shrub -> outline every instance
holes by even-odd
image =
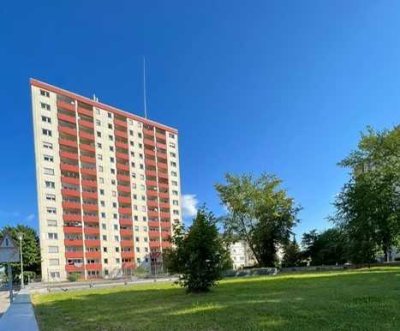
[[[80,277],[80,273],[70,273],[67,278],[70,282],[76,282]]]

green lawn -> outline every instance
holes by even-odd
[[[400,330],[400,268],[393,267],[356,271],[316,273],[224,280],[208,294],[186,294],[183,289],[171,284],[157,284],[130,286],[111,289],[79,291],[34,296],[33,300],[41,331],[68,330],[186,330],[332,330]]]

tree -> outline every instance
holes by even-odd
[[[303,234],[302,244],[304,248],[303,257],[311,260],[311,265],[329,265],[342,264],[347,261],[348,243],[346,234],[338,228],[332,228],[319,233],[315,230]]]
[[[282,263],[282,267],[292,267],[299,266],[301,262],[302,258],[302,256],[300,248],[295,238],[293,238],[293,240],[288,243],[284,246],[284,255]]]
[[[18,234],[22,233],[23,237],[22,241],[23,261],[24,273],[30,273],[36,275],[40,275],[40,265],[41,261],[39,239],[35,230],[27,226],[23,225],[18,225],[14,227],[12,226],[7,226],[3,228],[0,232],[0,237],[3,238],[5,233],[8,232],[14,240],[17,245],[19,246]],[[12,263],[12,270],[14,278],[18,278],[21,272],[20,263]]]
[[[179,283],[186,288],[188,292],[205,292],[209,290],[222,275],[222,272],[227,264],[226,258],[228,256],[221,237],[218,232],[214,215],[203,208],[199,209],[191,227],[187,231],[182,227],[177,227],[172,238],[173,248],[168,251],[165,255],[165,260],[169,271],[178,273],[180,274]]]
[[[225,175],[227,184],[216,184],[215,186],[222,203],[228,209],[228,215],[220,218],[227,236],[228,237],[238,237],[247,242],[259,265],[264,266],[275,266],[277,259],[276,255],[278,247],[287,244],[292,233],[292,229],[298,221],[297,214],[300,209],[294,202],[293,198],[287,196],[286,191],[280,188],[281,180],[272,175],[264,174],[255,179],[250,175],[235,176],[230,174]]]
[[[378,251],[382,250],[387,258],[392,247],[397,244],[400,234],[400,126],[393,129],[378,132],[369,127],[361,137],[357,150],[354,151],[338,165],[352,169],[350,181],[344,185],[334,204],[337,210],[334,221],[348,233],[353,252],[352,257],[353,262],[370,262],[374,260]]]

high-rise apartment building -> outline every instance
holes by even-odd
[[[174,223],[181,223],[178,137],[177,130],[45,83],[31,79],[31,84],[36,165],[40,237],[42,260],[42,278],[46,281],[66,279],[70,273],[80,273],[82,278],[116,277],[125,274],[129,274],[138,266],[151,267],[152,263],[159,264],[161,251],[170,246],[169,238],[172,233]]]

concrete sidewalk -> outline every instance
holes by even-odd
[[[25,289],[19,291],[14,301],[9,308],[0,319],[0,331],[39,331],[38,325],[36,320],[30,298],[29,290]]]

